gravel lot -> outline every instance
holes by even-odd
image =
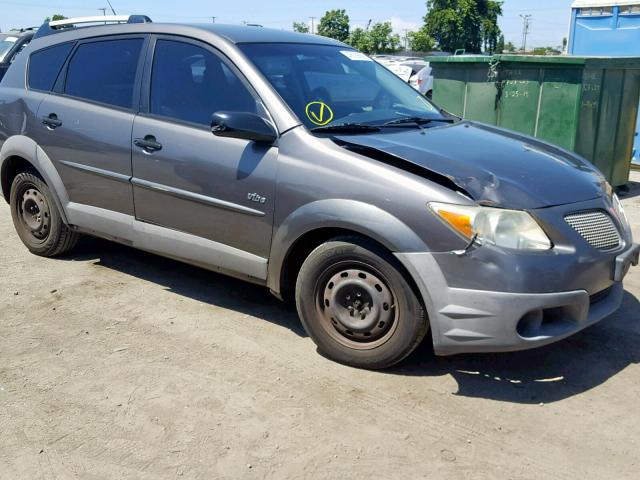
[[[14,232],[8,206],[1,202],[0,215],[0,479],[111,478],[257,478],[548,479],[637,479],[640,468],[640,267],[627,276],[624,306],[616,315],[559,344],[530,352],[436,358],[427,343],[399,367],[387,372],[365,372],[341,366],[320,357],[299,324],[294,310],[271,297],[267,290],[101,240],[86,239],[71,256],[53,260],[30,256]],[[640,240],[640,174],[634,173],[635,186],[624,202]]]

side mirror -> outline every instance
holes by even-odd
[[[273,143],[277,138],[277,133],[272,125],[262,117],[256,114],[247,112],[225,111],[217,111],[212,117],[211,131],[216,136],[242,139],[249,140],[260,143]]]

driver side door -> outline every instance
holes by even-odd
[[[203,238],[213,250],[219,250],[212,258],[217,258],[231,247],[236,252],[258,261],[268,258],[271,243],[276,167],[278,151],[276,146],[259,144],[248,140],[217,137],[211,133],[211,117],[215,111],[248,111],[269,117],[261,102],[234,65],[215,49],[198,41],[167,36],[157,36],[152,39],[144,76],[141,113],[135,119],[133,129],[133,154],[132,159],[135,212],[136,220]]]

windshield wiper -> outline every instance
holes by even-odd
[[[358,123],[342,123],[342,124],[322,126],[320,127],[312,128],[311,131],[315,133],[322,133],[339,132],[343,133],[354,132],[358,133],[367,132],[379,132],[381,127],[376,126]]]
[[[447,118],[436,118],[414,117],[405,117],[397,119],[385,123],[381,126],[403,126],[407,124],[415,124],[420,125],[429,123],[434,122],[439,122],[452,123],[456,120]]]

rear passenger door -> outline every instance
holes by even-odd
[[[277,147],[240,139],[216,137],[211,132],[211,116],[218,111],[239,111],[257,113],[268,119],[268,115],[259,98],[232,64],[214,48],[200,42],[168,36],[152,37],[143,84],[142,110],[135,120],[133,132],[133,179],[136,216],[138,220],[194,235],[264,258],[268,256],[271,240],[277,154]],[[211,249],[223,248],[212,244]]]
[[[142,67],[142,54],[145,50],[145,36],[137,35],[87,39],[79,42],[71,53],[62,72],[57,80],[52,93],[45,98],[38,111],[40,124],[35,139],[55,165],[65,185],[70,200],[78,208],[95,207],[134,216],[133,195],[130,180],[132,174],[131,161],[131,134],[139,93],[138,85]]]

